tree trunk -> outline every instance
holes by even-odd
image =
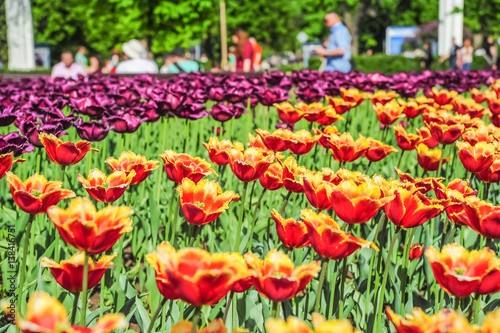
[[[357,55],[359,50],[359,24],[362,16],[364,15],[369,4],[369,0],[363,0],[353,7],[349,6],[346,1],[343,1],[341,5],[343,21],[351,34],[352,39],[351,44],[351,55]]]

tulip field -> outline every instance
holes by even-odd
[[[90,76],[76,81],[44,78],[0,81],[0,254],[2,274],[0,332],[48,333],[53,332],[162,332],[185,333],[261,332],[276,333],[331,332],[500,333],[500,201],[500,81],[498,72],[429,72],[395,75],[322,73],[304,70],[287,75],[281,72],[244,76],[232,74],[183,74],[166,78],[150,76]]]

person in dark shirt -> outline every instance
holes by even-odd
[[[487,36],[489,37],[485,40],[484,47],[485,52],[484,57],[486,61],[486,69],[494,69],[494,71],[497,67],[496,65],[497,61],[497,51],[496,46],[494,42],[493,36]]]
[[[426,70],[430,70],[431,66],[433,62],[433,56],[431,48],[429,43],[424,43],[423,45],[424,53],[424,65]]]
[[[459,53],[460,48],[461,47],[456,44],[456,41],[454,37],[451,39],[452,45],[449,53],[446,55],[440,58],[440,63],[444,62],[445,60],[449,59],[450,63],[450,69],[455,70],[459,69],[458,68],[457,61]]]
[[[253,47],[249,40],[247,33],[241,29],[238,29],[232,36],[233,43],[235,44],[236,66],[236,72],[249,72],[254,70],[252,62],[254,51]]]

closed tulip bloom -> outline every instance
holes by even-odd
[[[435,171],[439,169],[439,163],[444,164],[452,158],[448,157],[442,158],[441,162],[442,151],[437,148],[431,151],[427,146],[423,144],[419,144],[417,147],[417,162],[424,170],[429,171]]]
[[[361,92],[357,89],[347,89],[341,88],[340,90],[341,96],[345,101],[350,102],[356,103],[356,106],[358,106],[367,98],[367,94],[363,92]]]
[[[322,174],[316,174],[310,173],[303,177],[303,188],[305,193],[308,200],[314,208],[321,210],[328,210],[332,208],[332,194],[334,190],[334,186],[331,182],[324,180]]]
[[[500,260],[491,249],[485,248],[478,251],[469,251],[463,247],[457,244],[448,244],[439,252],[431,246],[427,249],[425,253],[438,284],[448,293],[457,297],[467,297],[474,293],[483,295],[492,294],[500,291]]]
[[[110,249],[119,239],[123,234],[132,231],[132,222],[128,217],[134,212],[128,207],[124,207],[108,206],[98,212],[91,201],[85,198],[77,198],[72,200],[67,209],[62,209],[55,206],[50,207],[47,212],[49,217],[54,224],[65,242],[79,250],[87,252],[92,255],[100,254]]]
[[[67,198],[71,198],[75,197],[75,193],[68,190],[61,189],[62,185],[61,181],[48,181],[44,176],[37,174],[25,180],[24,182],[11,172],[7,172],[7,181],[10,186],[10,190],[14,201],[20,209],[29,214],[40,214],[45,213],[50,206],[55,205],[60,201]]]
[[[64,142],[52,134],[41,133],[39,136],[40,140],[44,147],[49,158],[53,163],[64,166],[74,165],[82,160],[90,150],[98,152],[99,150],[92,148],[92,143],[87,141],[79,141],[75,143],[68,142]]]
[[[0,179],[2,179],[7,173],[10,170],[14,163],[19,162],[25,162],[25,159],[14,159],[14,154],[12,153],[9,153],[5,154],[1,154],[0,157]]]
[[[435,103],[442,105],[450,104],[452,101],[458,94],[456,91],[450,91],[446,89],[437,90],[434,86],[431,90],[427,91],[426,95],[431,98],[434,99]]]
[[[379,103],[373,106],[373,108],[377,114],[378,119],[381,124],[387,126],[391,125],[396,122],[400,118],[405,116],[402,113],[404,108],[394,101],[384,104]]]
[[[498,240],[500,239],[500,206],[495,206],[474,196],[468,196],[463,204],[464,210],[454,214],[455,218],[459,220],[464,225],[468,226],[478,233],[487,238]]]
[[[198,157],[192,157],[187,154],[179,154],[171,150],[167,150],[160,156],[164,162],[166,172],[170,180],[171,180],[180,185],[185,177],[196,183],[204,177],[209,175],[212,173],[216,174],[207,161]]]
[[[436,147],[440,144],[439,143],[436,139],[433,138],[428,128],[424,126],[423,128],[417,129],[416,130],[420,137],[420,143],[424,144],[431,149]]]
[[[496,155],[496,150],[494,145],[484,142],[478,142],[475,146],[471,146],[468,142],[457,142],[456,144],[458,148],[458,155],[465,169],[470,172],[474,173],[478,173],[484,170],[490,166],[495,159]]]
[[[379,161],[383,159],[393,152],[397,152],[397,149],[389,145],[386,145],[382,143],[383,142],[370,138],[365,139],[367,140],[367,141],[370,145],[368,149],[364,152],[364,156],[371,162],[375,162]]]
[[[416,243],[412,245],[409,251],[409,260],[411,260],[412,261],[417,259],[420,258],[423,253],[424,247],[425,246],[417,243]]]
[[[130,171],[128,175],[125,171],[116,171],[108,176],[98,169],[94,169],[90,171],[87,179],[80,175],[77,176],[77,181],[80,182],[91,197],[100,202],[107,203],[112,203],[120,198],[131,183],[135,176],[135,170]]]
[[[223,165],[227,165],[229,162],[229,156],[227,150],[233,147],[239,150],[244,150],[243,145],[238,142],[233,143],[229,140],[225,139],[221,141],[216,137],[211,137],[208,143],[203,143],[203,146],[208,150],[210,160],[215,164],[220,166]]]
[[[204,328],[200,330],[196,327],[196,333],[228,333],[224,323],[222,319],[215,319],[207,324]],[[182,319],[179,323],[173,324],[171,328],[170,333],[192,333],[192,327],[193,323]]]
[[[313,261],[307,264],[295,267],[289,257],[273,248],[268,253],[263,261],[250,252],[245,255],[245,259],[249,267],[255,271],[256,275],[254,286],[259,293],[270,300],[277,302],[282,302],[290,299],[294,297],[307,286],[312,279],[319,273],[321,266],[319,262]]]
[[[226,295],[237,281],[252,274],[246,265],[240,261],[233,258],[230,254],[218,253],[211,254],[201,249],[187,248],[176,251],[169,243],[164,242],[159,245],[154,253],[146,255],[146,259],[155,271],[157,285],[160,292],[165,298],[173,300],[179,299],[194,306],[212,305],[216,303]]]
[[[298,165],[296,160],[290,156],[282,163],[283,169],[283,180],[284,186],[288,191],[296,193],[304,193],[303,182],[303,177],[311,172],[306,168]]]
[[[275,108],[276,107],[279,118],[285,123],[290,124],[294,124],[300,120],[302,119],[305,114],[300,110],[294,107],[288,102],[284,102],[280,104],[274,104]]]
[[[408,189],[402,187],[398,187],[392,190],[392,193],[395,197],[385,205],[385,209],[388,219],[397,226],[405,229],[412,228],[422,225],[428,220],[437,216],[445,210],[450,203],[446,200],[432,199],[427,197],[420,193],[418,188]]]
[[[71,257],[69,260],[63,260],[59,263],[56,262],[45,257],[41,259],[41,266],[49,268],[56,281],[66,290],[72,293],[82,292],[84,257],[85,257],[83,252],[79,252]],[[88,274],[88,285],[87,290],[89,290],[97,285],[105,273],[106,269],[113,268],[114,266],[112,261],[117,255],[111,255],[109,256],[102,256],[95,265],[91,258],[88,258],[89,263]]]
[[[433,179],[432,182],[433,189],[436,195],[437,199],[446,200],[450,200],[450,206],[446,207],[446,212],[449,219],[454,223],[458,225],[465,225],[457,218],[456,214],[462,214],[464,210],[463,204],[465,203],[465,198],[467,197],[476,195],[477,191],[469,187],[469,182],[460,179],[456,179],[450,182],[447,187]]]
[[[107,158],[105,162],[110,168],[112,172],[121,171],[125,172],[127,176],[133,171],[136,173],[131,182],[131,185],[136,185],[140,183],[146,179],[150,175],[151,171],[156,169],[160,167],[160,162],[153,160],[148,161],[145,156],[141,155],[137,155],[134,153],[129,151],[127,152],[122,152],[118,160],[111,157]]]
[[[379,90],[374,93],[375,94],[370,94],[369,97],[371,101],[374,106],[377,104],[385,105],[392,101],[400,95],[393,91],[389,91]]]
[[[279,214],[277,210],[272,210],[271,215],[276,223],[277,234],[280,240],[286,247],[291,248],[301,248],[306,246],[310,244],[307,232],[307,228],[305,224],[301,221],[297,221],[292,218],[285,219]]]
[[[304,223],[306,224],[310,241],[313,248],[321,257],[332,260],[337,260],[342,259],[350,255],[355,251],[361,248],[372,248],[378,251],[378,249],[374,243],[361,239],[355,237],[341,230],[337,223],[329,216],[322,213],[317,214],[311,210],[306,209],[301,211],[301,216]]]
[[[299,110],[304,113],[304,119],[305,119],[309,122],[315,122],[322,117],[323,117],[327,107],[326,107],[321,103],[313,103],[309,104],[303,103],[297,103],[299,104],[295,107]]]
[[[290,152],[296,155],[302,155],[306,154],[311,151],[311,150],[320,138],[320,136],[316,135],[312,136],[310,131],[305,130],[300,130],[294,133],[293,133],[291,137],[291,141],[289,147]]]
[[[61,332],[75,333],[79,332],[92,333],[107,333],[127,327],[128,323],[123,314],[107,314],[98,320],[96,324],[93,328],[88,328],[70,324],[65,308],[57,299],[52,297],[48,294],[43,292],[35,292],[29,299],[27,307],[27,311],[24,320],[16,311],[16,324],[22,333],[38,333]]]
[[[402,317],[395,313],[387,306],[386,311],[389,320],[392,322],[397,333],[436,333],[447,332],[452,333],[456,332],[465,333],[476,333],[476,329],[472,326],[469,323],[460,313],[450,309],[444,309],[431,316],[428,315],[419,308],[414,308],[412,314],[406,314],[405,318]]]
[[[349,101],[345,100],[342,98],[333,98],[329,96],[326,96],[327,101],[329,105],[333,108],[338,115],[341,115],[347,112],[358,105],[357,102]],[[362,98],[361,102],[364,100]]]
[[[332,154],[337,161],[344,162],[351,162],[357,159],[363,155],[365,151],[369,149],[370,143],[360,134],[358,139],[356,140],[353,139],[350,133],[347,132],[340,135],[336,134],[332,134],[328,136],[323,136],[319,139],[323,146],[330,149]]]
[[[272,151],[277,152],[285,151],[289,149],[291,143],[293,132],[286,129],[278,129],[271,133],[267,131],[259,129],[255,129],[256,133],[261,137],[262,141],[267,148]]]
[[[271,164],[261,177],[259,179],[260,184],[266,189],[273,191],[280,189],[284,186],[283,179],[283,168],[281,164],[277,162]]]
[[[274,160],[274,155],[269,155],[265,156],[262,150],[251,147],[242,152],[232,147],[228,152],[230,159],[230,168],[238,179],[244,182],[252,182],[260,178],[267,170]]]
[[[448,145],[454,143],[462,134],[464,130],[464,124],[452,124],[454,125],[441,124],[434,122],[428,123],[426,122],[425,124],[428,128],[433,138],[441,144]]]
[[[407,133],[405,129],[401,125],[397,125],[395,128],[395,135],[398,146],[403,150],[408,151],[414,150],[421,141],[421,137],[419,135]]]
[[[383,206],[394,198],[394,196],[384,196],[379,186],[372,182],[364,182],[360,184],[356,184],[353,180],[344,180],[339,185],[334,188],[331,198],[332,208],[340,219],[346,223],[355,224],[363,223],[373,218],[380,208],[385,207]]]
[[[495,159],[490,166],[481,172],[475,174],[478,179],[486,183],[496,183],[500,182],[500,159]]]
[[[239,200],[240,196],[231,191],[223,192],[222,189],[218,183],[214,181],[202,180],[196,184],[188,178],[184,178],[181,185],[177,190],[180,196],[180,204],[187,221],[192,224],[197,225],[202,225],[210,223],[220,216],[221,213],[229,208],[229,203],[233,201]]]

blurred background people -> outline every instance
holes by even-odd
[[[433,62],[434,61],[431,47],[429,43],[425,43],[423,44],[424,54],[423,61],[425,69],[428,70],[430,70]]]
[[[459,52],[460,48],[456,43],[456,41],[454,37],[451,40],[452,45],[449,53],[443,56],[439,59],[440,64],[448,59],[449,59],[450,65],[450,69],[452,70],[456,70],[459,68],[458,63],[460,61],[459,56]]]
[[[249,72],[254,70],[252,61],[254,52],[253,47],[249,40],[247,33],[243,29],[238,29],[232,36],[232,40],[235,45],[236,64],[235,67],[236,72]]]
[[[231,72],[235,72],[236,70],[236,50],[234,46],[230,46],[229,49],[228,60],[230,68],[229,68]]]
[[[84,46],[80,46],[75,56],[75,62],[79,65],[84,68],[88,66],[88,61],[86,55],[86,47]]]
[[[483,56],[487,64],[485,69],[497,69],[496,63],[497,61],[497,50],[496,46],[494,42],[493,36],[488,36],[484,44],[484,50],[485,52]]]
[[[465,71],[469,71],[470,70],[472,66],[474,50],[470,39],[466,38],[468,39],[465,39],[462,47],[460,51],[461,53],[461,62],[462,64],[461,69]]]
[[[105,67],[103,70],[103,73],[116,73],[116,68],[118,64],[120,61],[120,51],[119,49],[115,47],[112,52],[112,55],[110,59],[106,62]]]
[[[260,71],[261,67],[262,59],[262,47],[259,45],[254,37],[250,37],[248,41],[252,44],[253,50],[253,55],[252,62],[254,71]]]
[[[86,76],[87,74],[82,66],[74,62],[73,54],[69,51],[64,51],[61,56],[61,62],[55,65],[52,70],[51,77],[55,78],[58,77],[67,78],[78,79],[78,75]]]
[[[89,62],[91,64],[87,67],[85,67],[85,71],[87,74],[98,73],[107,73],[106,68],[101,56],[97,55],[98,56],[94,56],[90,57]]]
[[[325,15],[325,25],[330,28],[330,35],[325,47],[320,47],[314,51],[317,54],[326,58],[326,65],[324,70],[329,72],[338,71],[345,73],[349,72],[351,69],[351,37],[349,32],[345,25],[341,21],[337,13],[333,12],[330,12]]]
[[[144,58],[145,49],[142,43],[135,39],[133,39],[128,42],[122,45],[122,50],[124,54],[124,58],[125,60],[119,63],[116,68],[116,74],[145,74],[147,73],[154,74],[158,73],[158,66],[154,61]]]
[[[189,73],[202,71],[201,70],[199,63],[195,61],[188,59],[185,55],[185,51],[179,48],[174,50],[171,54],[171,56],[166,59],[165,63],[162,67],[160,71],[162,73],[174,73],[172,74],[181,73]]]

